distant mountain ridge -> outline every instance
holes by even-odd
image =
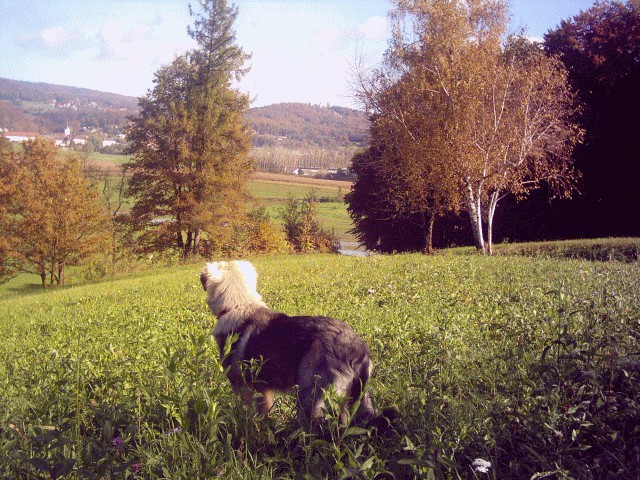
[[[108,136],[123,133],[127,123],[127,117],[137,112],[137,99],[133,97],[81,88],[49,84],[20,81],[0,78],[0,127],[9,130],[26,130],[46,134],[63,132],[68,124],[75,133],[83,130],[100,132]]]
[[[138,99],[134,97],[82,88],[42,83],[37,83],[0,78],[0,128],[9,130],[34,131],[41,133],[53,133],[62,132],[68,123],[73,130],[101,131],[106,135],[122,134],[130,116],[137,113]],[[281,103],[267,106],[251,108],[247,113],[247,121],[253,131],[253,142],[255,146],[281,146],[287,148],[298,148],[308,146],[325,148],[361,145],[367,138],[368,122],[364,113],[354,109],[336,106],[321,106],[302,103]]]
[[[137,110],[137,98],[118,94],[98,91],[85,88],[58,85],[46,83],[38,83],[0,78],[0,99],[14,103],[18,101],[25,101],[39,103],[55,101],[60,104],[75,103],[79,106],[85,104],[97,104],[106,109],[122,109]]]

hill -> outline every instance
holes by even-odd
[[[287,146],[295,148],[306,146],[329,147],[345,147],[363,144],[367,140],[368,122],[364,112],[344,107],[332,106],[325,107],[301,103],[280,103],[272,105],[250,109],[247,114],[247,119],[254,131],[253,145],[258,147],[269,146]]]
[[[113,135],[122,133],[128,117],[137,112],[138,98],[88,89],[42,83],[36,83],[0,78],[0,128],[11,130],[34,131],[45,134],[62,132],[68,123],[74,131],[98,131]],[[362,144],[367,138],[367,120],[364,112],[339,106],[328,107],[299,103],[282,103],[262,107],[252,108],[247,112],[247,119],[254,133],[253,146],[275,146],[287,148],[316,147],[327,148],[352,146]]]
[[[0,99],[14,103],[18,102],[49,103],[53,101],[61,107],[65,104],[70,104],[79,107],[89,105],[106,109],[122,109],[137,110],[137,98],[123,95],[82,88],[44,83],[37,83],[0,78]]]
[[[127,116],[134,114],[137,110],[137,98],[82,88],[21,81],[0,78],[0,128],[11,130],[35,130],[42,134],[63,132],[68,123],[74,131],[87,130],[99,130],[112,135],[121,133],[127,121]]]

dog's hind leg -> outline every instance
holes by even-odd
[[[304,380],[312,380],[303,382],[298,387],[297,397],[298,413],[298,420],[301,426],[309,430],[313,430],[314,423],[323,418],[322,410],[324,407],[324,391],[329,384],[319,375],[313,375],[313,378]]]
[[[359,375],[354,378],[350,391],[350,396],[353,402],[354,401],[359,398],[360,400],[360,404],[356,415],[359,422],[367,421],[376,414],[370,394],[366,391],[364,389],[370,377],[372,370],[371,364],[368,358],[362,364],[360,370]]]
[[[265,416],[268,416],[273,406],[274,400],[274,394],[272,390],[266,389],[260,389],[259,392],[261,395],[256,398],[256,408],[258,413]]]

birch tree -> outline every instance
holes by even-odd
[[[494,216],[499,200],[509,193],[522,197],[542,182],[548,182],[558,195],[570,195],[577,175],[572,166],[571,152],[582,133],[573,122],[574,98],[567,84],[565,71],[557,59],[545,57],[540,50],[523,39],[512,38],[505,42],[508,8],[504,0],[395,0],[392,15],[394,33],[382,67],[369,74],[359,76],[360,97],[386,132],[403,132],[386,138],[392,142],[392,151],[399,164],[416,164],[428,188],[422,188],[423,193],[440,204],[439,209],[456,209],[462,203],[468,212],[476,247],[483,252],[491,252]],[[389,94],[398,91],[405,94]]]

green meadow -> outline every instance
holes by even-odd
[[[250,208],[263,207],[275,223],[282,223],[281,212],[289,198],[304,198],[313,193],[319,202],[318,207],[318,219],[322,228],[332,233],[340,240],[354,241],[354,235],[347,233],[352,227],[352,222],[342,198],[350,189],[350,182],[315,179],[304,177],[298,177],[294,175],[270,174],[257,174],[247,182],[247,190],[253,199],[249,204]],[[92,152],[88,160],[96,165],[108,168],[118,167],[129,160],[129,156],[117,155],[109,155]]]
[[[408,255],[357,257],[306,255],[255,258],[261,294],[271,307],[292,314],[326,314],[349,322],[369,345],[375,369],[369,387],[377,409],[384,413],[370,425],[337,426],[335,410],[340,400],[327,391],[327,409],[323,430],[313,435],[300,429],[295,420],[295,401],[291,395],[279,396],[270,419],[257,418],[232,395],[210,333],[216,320],[207,309],[198,276],[202,264],[181,266],[43,292],[6,284],[0,288],[14,290],[0,297],[0,477],[5,478],[327,478],[524,479],[549,478],[635,478],[640,468],[637,447],[640,441],[640,264],[539,257],[454,255]],[[476,459],[491,463],[485,473]]]
[[[348,193],[348,183],[344,182],[346,187],[329,185],[324,186],[321,181],[316,184],[274,182],[257,179],[248,181],[248,191],[255,198],[253,205],[265,207],[268,214],[275,223],[282,223],[281,215],[286,203],[289,198],[304,198],[312,194],[318,201],[318,220],[322,228],[332,233],[340,240],[354,240],[354,236],[347,232],[353,227],[352,222],[343,199],[344,194]]]

